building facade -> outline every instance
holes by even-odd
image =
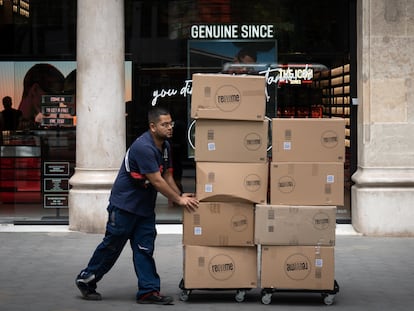
[[[107,1],[78,0],[76,5],[71,1],[3,1],[0,5],[2,43],[0,53],[0,64],[6,73],[2,75],[1,97],[12,94],[15,109],[25,95],[24,74],[37,63],[48,63],[62,71],[61,88],[53,91],[44,86],[39,111],[44,117],[40,120],[29,120],[17,130],[2,131],[1,194],[0,220],[4,221],[68,223],[71,229],[89,232],[102,231],[105,225],[107,199],[126,148],[146,127],[146,111],[154,104],[165,105],[170,109],[177,124],[172,144],[175,148],[177,180],[187,192],[194,190],[194,165],[189,112],[191,77],[195,72],[226,72],[237,60],[238,51],[246,49],[255,51],[255,64],[242,67],[251,69],[250,74],[263,74],[263,65],[277,72],[270,87],[266,113],[269,118],[280,117],[340,117],[346,119],[346,156],[344,168],[344,206],[338,206],[337,222],[351,222],[357,231],[371,235],[414,235],[410,203],[414,195],[413,155],[414,145],[408,133],[413,125],[413,62],[409,56],[413,46],[414,22],[412,18],[414,7],[408,0],[382,1],[364,0],[318,1],[259,1],[253,5],[246,1],[219,0],[215,1]],[[158,222],[181,222],[181,212],[159,196]],[[52,100],[59,94],[58,104]]]

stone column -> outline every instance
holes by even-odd
[[[124,1],[116,0],[77,0],[77,86],[76,101],[77,105],[76,154],[76,164],[75,173],[69,181],[72,187],[69,193],[69,229],[85,232],[104,232],[107,216],[106,210],[110,191],[125,152],[125,141],[124,40]]]
[[[352,222],[356,230],[367,235],[414,235],[414,116],[414,5],[412,1],[363,0],[357,1],[358,35],[358,98],[359,102],[358,113],[358,169],[353,178],[356,184],[352,189]]]

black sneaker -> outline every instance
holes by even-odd
[[[163,296],[158,292],[151,292],[147,294],[145,294],[138,299],[137,302],[137,303],[142,304],[151,304],[166,305],[173,304],[173,297],[169,296]]]
[[[94,301],[102,300],[102,297],[100,293],[96,292],[96,284],[93,285],[89,283],[95,279],[95,275],[82,272],[82,273],[78,275],[75,282],[82,295],[82,298],[86,300],[96,300]]]

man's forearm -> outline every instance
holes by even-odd
[[[176,190],[171,187],[167,181],[162,178],[158,179],[154,180],[156,181],[151,181],[151,183],[155,188],[156,190],[165,196],[170,200],[176,203],[179,203],[180,197],[180,193],[178,187],[175,188],[177,188]]]

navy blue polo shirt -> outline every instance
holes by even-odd
[[[140,216],[149,216],[153,215],[157,196],[157,191],[144,176],[148,173],[154,173],[158,171],[162,173],[171,167],[169,142],[164,142],[162,151],[157,148],[149,131],[147,131],[135,140],[127,151],[125,157],[112,188],[111,194],[109,200],[111,204],[119,208]]]

